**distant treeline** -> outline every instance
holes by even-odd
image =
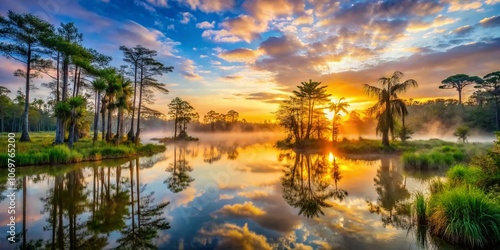
[[[421,102],[410,99],[405,101],[407,104],[408,113],[406,125],[411,128],[415,134],[426,134],[430,133],[443,134],[453,130],[460,125],[465,125],[475,131],[488,132],[492,132],[496,130],[495,119],[495,104],[493,100],[483,99],[475,93],[469,97],[469,100],[461,105],[456,99],[438,99]],[[374,134],[374,129],[376,125],[376,119],[366,114],[366,111],[351,111],[347,116],[341,128],[341,134],[347,135],[369,135]],[[400,126],[399,122],[396,126]]]
[[[11,91],[0,85],[0,132],[21,132],[23,123],[21,114],[23,113],[25,102],[25,98],[24,93],[19,90],[15,98],[11,99],[7,94]],[[29,129],[36,132],[43,131],[54,131],[56,126],[56,119],[50,111],[52,110],[53,103],[49,101],[47,102],[41,99],[34,99],[29,106]]]

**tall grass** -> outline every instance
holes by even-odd
[[[500,205],[491,200],[483,191],[474,187],[459,186],[461,187],[452,188],[436,194],[431,197],[431,214],[429,218],[429,224],[431,233],[435,234],[452,243],[465,245],[471,247],[488,247],[500,243]]]
[[[427,222],[427,202],[425,197],[423,193],[421,192],[416,192],[415,195],[415,200],[413,206],[413,211],[414,217],[419,225],[425,225]]]
[[[476,167],[460,165],[456,165],[448,170],[447,173],[448,182],[451,187],[455,187],[461,185],[477,185],[483,174],[480,168]]]
[[[137,155],[148,155],[165,151],[165,145],[158,145],[148,144],[144,145],[126,144],[114,145],[103,142],[98,142],[94,144],[88,138],[84,138],[74,144],[74,148],[70,149],[65,145],[52,145],[53,139],[53,134],[41,133],[32,133],[32,142],[19,142],[17,137],[16,144],[16,166],[44,165],[53,164],[78,163],[84,161],[93,161],[105,159],[125,158]],[[8,161],[8,155],[5,153],[0,153],[0,167],[7,167]],[[0,148],[3,144],[6,148],[5,142],[0,142]]]
[[[437,177],[438,178],[434,178],[429,181],[429,190],[431,194],[434,194],[442,192],[445,188],[445,186],[441,179]]]
[[[466,158],[466,153],[463,148],[448,146],[441,146],[443,147],[438,147],[431,150],[426,150],[419,152],[407,152],[403,154],[401,158],[403,163],[404,167],[408,169],[419,170],[430,170],[445,169],[457,163],[463,162]]]

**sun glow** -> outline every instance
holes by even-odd
[[[333,154],[333,153],[330,152],[328,158],[329,162],[333,162],[333,161],[335,157]]]

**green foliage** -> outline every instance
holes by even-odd
[[[457,137],[458,137],[458,140],[465,143],[470,134],[470,130],[468,126],[463,125],[458,127],[457,127],[454,133],[452,134]]]
[[[149,155],[162,152],[167,148],[163,145],[148,144],[135,146],[134,144],[114,145],[100,142],[93,145],[91,141],[85,138],[75,143],[72,150],[66,145],[52,145],[53,139],[53,133],[33,133],[33,139],[31,143],[17,143],[16,166],[44,165],[47,164],[58,164],[75,163],[85,161],[98,161],[104,159],[126,158],[141,155]],[[0,167],[7,167],[8,157],[7,153],[0,153]],[[0,142],[0,147],[6,147],[6,142]]]
[[[445,169],[456,163],[462,163],[466,158],[466,152],[464,148],[455,147],[449,146],[441,146],[443,147],[438,147],[431,150],[426,150],[419,152],[407,152],[403,154],[401,158],[403,163],[404,167],[408,169],[419,170],[428,170]]]
[[[462,185],[477,185],[477,184],[482,177],[483,173],[480,168],[476,167],[469,167],[462,165],[456,165],[448,170],[447,173],[448,182],[450,186],[454,187]]]
[[[450,242],[456,244],[463,244],[469,247],[484,247],[493,246],[500,242],[500,205],[489,198],[482,190],[472,187],[463,187],[452,188],[436,194],[431,197],[430,208],[431,214],[429,218],[429,225],[432,234],[437,235]]]
[[[416,220],[419,225],[423,225],[427,223],[427,202],[425,197],[423,193],[421,192],[416,192],[415,195],[415,200],[413,206],[413,213]]]

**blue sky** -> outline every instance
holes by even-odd
[[[406,77],[417,80],[420,87],[404,97],[417,99],[440,98],[457,98],[455,90],[438,90],[440,81],[453,74],[462,73],[481,76],[499,70],[500,42],[500,0],[466,1],[436,0],[366,1],[256,0],[94,0],[82,1],[60,0],[44,0],[38,1],[19,0],[2,3],[0,14],[5,15],[9,9],[18,12],[31,12],[58,26],[60,22],[74,21],[84,35],[83,44],[113,57],[113,66],[124,64],[122,55],[118,49],[120,45],[133,46],[139,44],[158,51],[160,61],[175,68],[174,72],[159,78],[168,85],[171,94],[158,97],[153,107],[166,112],[165,105],[177,96],[189,101],[202,116],[211,109],[224,113],[231,109],[239,111],[241,117],[256,121],[272,118],[279,102],[300,82],[312,79],[328,85],[333,98],[346,97],[354,108],[363,109],[373,101],[364,95],[362,87],[365,83],[375,84],[377,78],[390,74],[395,70],[403,71]],[[0,83],[15,91],[22,86],[22,81],[13,77],[12,72],[20,66],[1,57]],[[46,97],[47,90],[41,87],[33,97]],[[465,91],[465,96],[473,91],[472,87]]]

